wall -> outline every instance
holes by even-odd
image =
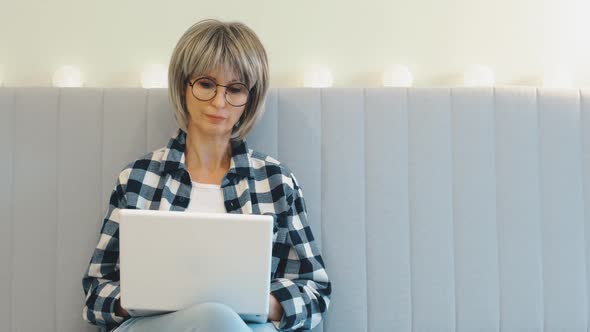
[[[0,68],[0,78],[6,86],[50,86],[53,73],[60,66],[70,64],[81,68],[85,87],[138,87],[143,67],[152,63],[167,63],[176,41],[191,24],[205,17],[244,21],[259,34],[269,53],[271,70],[271,85],[278,87],[302,87],[304,70],[314,64],[324,64],[332,70],[335,87],[375,87],[381,85],[381,73],[387,66],[398,63],[407,64],[414,75],[416,86],[452,86],[462,84],[462,71],[471,64],[485,64],[495,71],[497,85],[541,85],[544,70],[563,63],[574,73],[574,86],[590,86],[590,20],[584,20],[582,14],[590,12],[590,2],[581,0],[507,0],[487,1],[473,0],[357,1],[315,0],[213,1],[187,0],[169,1],[108,0],[98,2],[58,0],[52,1],[28,0],[18,1],[0,0]]]

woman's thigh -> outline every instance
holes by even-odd
[[[201,303],[203,304],[194,305],[172,313],[151,316],[139,317],[132,317],[119,326],[115,331],[118,332],[158,332],[162,331],[179,332],[197,332],[220,331],[250,332],[253,330],[229,307],[220,303]],[[255,330],[258,331],[266,331],[264,330]]]

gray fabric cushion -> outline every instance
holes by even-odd
[[[270,89],[265,116],[248,139],[249,146],[278,158],[295,172],[306,196],[310,224],[321,246],[334,291],[324,331],[461,331],[586,330],[588,321],[589,263],[590,211],[590,90],[556,90],[511,87],[491,88]],[[96,331],[80,317],[84,299],[80,281],[98,239],[108,195],[121,168],[136,157],[163,146],[176,127],[165,89],[31,88],[0,88],[0,145],[5,157],[0,167],[0,321],[10,331]]]

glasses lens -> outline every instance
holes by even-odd
[[[197,99],[205,101],[212,99],[215,95],[216,91],[216,83],[211,80],[207,78],[201,78],[196,81],[193,85],[192,90],[193,94]]]
[[[241,106],[247,104],[249,92],[245,84],[239,83],[233,83],[227,86],[226,93],[226,98],[229,103],[234,106]]]

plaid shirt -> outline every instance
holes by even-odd
[[[272,214],[275,218],[273,241],[270,291],[281,304],[284,312],[280,323],[273,322],[280,331],[292,331],[312,328],[319,324],[329,307],[331,286],[322,258],[307,221],[306,208],[301,188],[292,172],[273,158],[247,148],[246,141],[231,141],[232,155],[230,168],[222,180],[221,187],[223,191],[225,208],[230,213],[255,214]],[[99,240],[82,281],[84,291],[86,295],[83,317],[88,322],[99,326],[102,331],[112,331],[125,320],[114,314],[114,303],[120,296],[119,253],[118,231],[119,209],[138,209],[184,211],[189,204],[192,183],[185,163],[185,152],[186,133],[179,128],[166,147],[152,152],[129,164],[120,172],[110,199],[108,211],[104,219]]]

